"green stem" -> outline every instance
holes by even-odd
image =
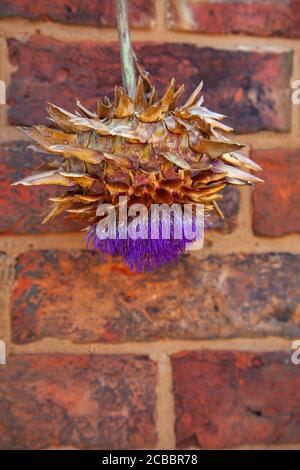
[[[129,24],[128,15],[128,0],[116,0],[116,10],[117,22],[119,38],[120,50],[122,69],[122,77],[123,85],[130,97],[134,99],[136,88],[136,79],[133,52],[130,36]]]

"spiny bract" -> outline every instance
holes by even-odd
[[[65,211],[71,218],[82,221],[91,229],[99,219],[96,213],[99,204],[110,203],[117,206],[119,195],[128,196],[128,205],[141,202],[149,207],[153,203],[179,204],[192,203],[203,203],[206,209],[214,209],[221,215],[216,201],[222,197],[220,191],[228,184],[244,185],[262,181],[247,171],[261,169],[253,161],[238,152],[243,146],[227,139],[226,133],[233,130],[221,122],[224,116],[204,108],[201,94],[202,82],[182,106],[177,104],[185,86],[176,89],[173,78],[164,95],[159,101],[155,89],[146,76],[139,76],[135,98],[131,99],[122,87],[115,87],[114,104],[107,98],[97,101],[97,113],[91,112],[77,102],[80,113],[73,114],[49,103],[47,109],[51,121],[56,125],[56,129],[41,125],[21,129],[37,142],[39,149],[54,155],[53,161],[44,165],[43,171],[23,179],[14,184],[33,185],[55,184],[67,187],[67,191],[59,197],[50,198],[53,204],[43,223]]]

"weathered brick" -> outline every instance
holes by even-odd
[[[100,356],[66,355],[41,355],[9,356],[7,366],[0,367],[0,449],[40,449],[50,447],[101,448],[108,449],[153,448],[156,442],[155,419],[155,406],[156,366],[145,356]]]
[[[265,181],[265,183],[256,187],[253,193],[253,203],[254,207],[253,216],[253,228],[256,235],[275,237],[297,232],[300,233],[300,219],[299,215],[300,199],[300,149],[290,150],[279,149],[277,150],[257,150],[252,152],[252,156],[263,167],[262,177]]]
[[[239,188],[232,186],[227,186],[222,192],[223,198],[218,202],[219,206],[223,213],[225,218],[221,219],[216,213],[215,211],[211,211],[207,216],[207,229],[220,232],[226,234],[233,232],[237,224],[237,219],[239,211],[240,203],[240,197]]]
[[[201,261],[191,256],[183,256],[181,262],[166,267],[152,274],[133,274],[117,261],[106,260],[95,252],[31,251],[20,256],[17,261],[15,282],[11,300],[13,341],[20,344],[32,342],[45,337],[55,337],[81,343],[96,342],[144,341],[163,338],[184,339],[214,338],[244,336],[282,335],[300,337],[299,297],[300,289],[299,256],[290,254],[274,254],[209,256]]]
[[[192,44],[135,44],[135,50],[141,61],[151,73],[160,93],[164,90],[171,78],[175,76],[178,82],[186,84],[186,97],[203,78],[205,85],[204,92],[207,105],[229,116],[228,123],[233,125],[238,132],[258,131],[263,129],[284,131],[289,130],[291,109],[289,81],[291,73],[291,53],[287,52],[280,53],[234,50],[219,50],[208,48],[201,48]],[[9,118],[12,123],[31,124],[39,122],[46,123],[45,103],[50,100],[73,111],[76,98],[80,97],[86,106],[94,108],[97,97],[105,95],[112,97],[114,85],[121,82],[118,46],[114,43],[105,45],[89,42],[62,42],[50,38],[35,36],[26,42],[12,39],[8,42],[10,59],[13,65],[17,67],[8,90]]]
[[[43,214],[46,214],[50,207],[49,197],[63,193],[63,190],[48,186],[31,188],[18,186],[13,188],[11,184],[21,178],[29,175],[45,161],[53,159],[51,155],[43,155],[36,153],[28,147],[30,143],[25,141],[14,141],[16,142],[5,143],[0,145],[0,180],[1,184],[0,205],[0,232],[7,234],[20,234],[35,233],[58,232],[73,231],[78,230],[82,227],[62,216],[42,226]]]
[[[291,354],[287,352],[254,353],[250,352],[199,351],[197,352],[184,352],[173,355],[172,360],[175,396],[176,430],[177,446],[182,447],[193,446],[203,448],[225,448],[243,445],[300,443],[300,368],[291,364]]]
[[[1,0],[0,18],[13,17],[20,17],[32,20],[49,20],[69,24],[73,24],[109,27],[114,27],[116,24],[115,1],[111,0],[41,0],[34,2],[31,0]],[[141,28],[149,28],[153,26],[155,22],[155,5],[154,0],[129,0],[129,11],[131,26]]]
[[[300,1],[298,0],[225,0],[168,0],[167,24],[170,29],[190,31],[196,31],[202,33],[213,33],[217,34],[238,33],[265,36],[280,36],[292,38],[300,38]]]
[[[0,251],[0,319],[1,317],[0,326],[0,341],[6,341],[8,334],[8,326],[10,323],[10,317],[8,305],[10,296],[10,292],[11,282],[14,274],[13,269],[13,260],[8,256]],[[1,424],[0,427],[1,430]]]

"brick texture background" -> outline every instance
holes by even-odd
[[[35,153],[16,126],[46,123],[45,102],[50,101],[73,110],[76,98],[92,109],[98,96],[112,94],[114,85],[121,82],[118,42],[113,1],[105,0],[2,0],[0,7],[0,79],[7,84],[7,106],[0,105],[0,340],[7,342],[7,365],[0,365],[0,449],[85,448],[89,449],[262,448],[300,448],[300,368],[291,363],[292,341],[300,338],[300,105],[292,104],[292,82],[300,79],[300,0],[129,0],[133,42],[136,52],[161,92],[173,75],[186,85],[186,95],[203,79],[206,104],[226,115],[254,159],[263,167],[262,177],[266,182],[254,188],[228,188],[221,204],[227,220],[212,219],[213,230],[207,233],[203,251],[184,254],[178,264],[165,267],[152,274],[133,274],[118,261],[105,258],[87,249],[78,226],[63,218],[41,226],[49,195],[59,194],[60,190],[12,187],[11,183],[39,166],[42,156]]]

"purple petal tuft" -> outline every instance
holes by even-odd
[[[129,237],[125,239],[120,239],[118,229],[115,239],[110,238],[102,239],[98,238],[96,232],[96,225],[91,229],[87,238],[87,244],[93,248],[99,251],[103,254],[107,254],[114,257],[119,255],[129,267],[131,271],[142,272],[151,272],[163,265],[167,263],[178,259],[181,254],[185,251],[187,243],[191,243],[191,240],[187,240],[184,235],[184,230],[182,237],[178,239],[174,237],[174,228],[171,224],[170,239],[164,239],[162,236],[162,225],[160,222],[159,229],[159,238],[155,239],[151,239],[151,227],[149,223],[148,228],[148,238],[143,238],[133,239]]]

